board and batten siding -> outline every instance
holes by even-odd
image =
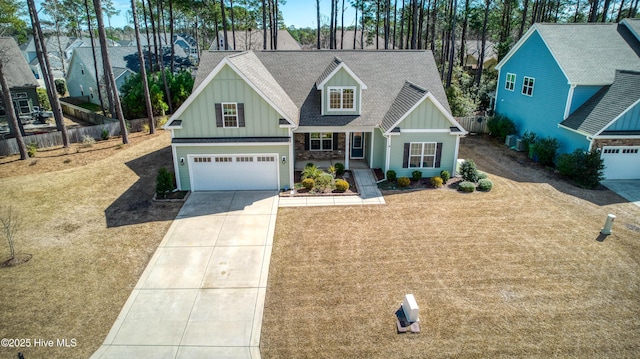
[[[341,68],[325,83],[322,97],[322,101],[324,108],[324,114],[329,115],[335,114],[342,115],[357,115],[360,107],[360,101],[361,87],[357,81],[345,70]],[[354,95],[355,107],[355,111],[333,111],[329,109],[328,97],[329,87],[343,87],[346,86],[354,86],[356,87]]]
[[[498,97],[496,101],[496,113],[507,117],[514,121],[518,132],[521,136],[525,131],[535,132],[539,137],[551,137],[556,138],[560,141],[559,153],[571,152],[577,148],[588,148],[588,143],[585,138],[559,127],[558,124],[564,120],[564,115],[570,87],[567,79],[540,36],[538,32],[534,32],[501,69],[498,81]],[[525,76],[535,78],[533,93],[532,97],[522,94],[523,81]],[[505,82],[507,73],[516,74],[515,86],[513,91],[505,90]]]
[[[382,130],[378,129],[374,129],[372,133],[373,145],[372,144],[373,161],[371,164],[371,168],[378,168],[385,169],[386,152],[387,140],[382,134]]]
[[[189,165],[188,156],[199,155],[236,154],[277,154],[277,162],[279,169],[279,180],[280,178],[279,188],[290,187],[293,185],[289,183],[290,178],[289,167],[289,145],[253,146],[249,145],[245,146],[183,146],[175,145],[176,161],[179,161],[180,158],[185,158],[185,162],[181,165],[178,163],[177,167],[179,172],[178,175],[180,179],[180,190],[190,190]],[[281,161],[282,156],[287,156],[287,163],[283,164]],[[260,175],[258,172],[256,176]]]
[[[427,98],[404,119],[398,126],[402,129],[444,129],[448,130],[452,125],[451,123],[429,98]]]
[[[456,141],[457,136],[442,132],[443,133],[401,133],[400,135],[392,136],[392,142],[390,156],[390,170],[394,170],[399,178],[401,176],[411,177],[413,171],[420,170],[424,177],[438,176],[442,170],[446,170],[452,173],[454,169]],[[404,156],[404,144],[412,142],[431,142],[442,143],[441,163],[439,168],[402,168]]]
[[[271,106],[248,84],[226,64],[215,77],[197,96],[190,106],[186,108],[180,118],[182,122],[182,129],[174,129],[174,136],[180,138],[207,137],[271,137],[288,136],[288,129],[279,128],[279,119],[283,117]],[[245,127],[233,128],[216,127],[215,104],[224,102],[244,103]]]
[[[606,131],[640,131],[640,103],[638,103],[621,116],[621,117],[607,128],[606,127]]]

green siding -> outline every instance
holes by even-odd
[[[176,150],[177,158],[174,160],[178,161],[181,157],[185,158],[185,165],[178,164],[178,175],[180,179],[181,186],[180,190],[190,190],[189,164],[187,159],[189,155],[228,154],[269,154],[278,153],[278,161],[280,181],[280,188],[289,187],[293,187],[290,182],[289,163],[289,149],[288,145],[261,146],[181,146],[177,145]],[[282,164],[280,160],[282,156],[287,156],[287,163]],[[258,172],[255,176],[259,176]]]
[[[385,137],[383,137],[381,130],[375,129],[373,132],[373,146],[372,150],[373,154],[373,159],[372,168],[379,168],[384,169],[385,165],[386,158],[386,154],[385,152],[387,141]]]
[[[360,107],[360,97],[361,89],[359,83],[348,73],[343,69],[341,69],[337,72],[325,83],[324,88],[323,98],[324,114],[329,115],[357,115]],[[354,95],[355,101],[355,111],[332,111],[329,109],[328,98],[328,88],[335,86],[339,87],[346,86],[354,86],[356,87]]]
[[[288,136],[288,129],[279,128],[279,119],[283,117],[273,108],[248,84],[229,67],[225,65],[212,81],[207,85],[180,117],[183,121],[181,130],[174,130],[175,137],[255,137]],[[230,102],[244,103],[246,126],[239,128],[220,128],[216,126],[215,103]]]
[[[446,170],[453,174],[455,158],[456,136],[445,133],[405,133],[396,136],[392,136],[392,141],[390,161],[390,169],[396,171],[398,177],[403,176],[411,177],[411,173],[415,170],[421,170],[424,177],[430,177],[439,175],[440,171]],[[402,168],[404,153],[404,144],[411,142],[439,142],[443,143],[441,161],[441,167],[429,169]]]
[[[402,129],[449,129],[452,124],[431,100],[432,99],[428,99],[424,101],[405,118],[398,126]]]

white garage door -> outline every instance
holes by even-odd
[[[261,155],[234,154],[224,155],[195,155],[189,156],[191,187],[192,191],[223,190],[275,190],[279,189],[278,180],[278,163],[276,154]]]
[[[605,146],[603,148],[601,157],[604,161],[605,168],[604,173],[606,179],[640,179],[640,146]]]

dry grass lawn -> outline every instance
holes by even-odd
[[[607,190],[582,190],[527,162],[522,155],[480,138],[463,139],[461,158],[472,158],[494,183],[494,189],[488,193],[463,194],[444,189],[386,195],[386,206],[283,208],[279,211],[268,283],[261,344],[263,358],[422,358],[445,357],[640,357],[640,209]],[[396,334],[394,313],[406,293],[414,294],[420,308],[421,334]],[[617,215],[612,236],[600,237],[599,233],[608,212]]]
[[[88,358],[102,343],[143,270],[182,204],[152,202],[157,172],[160,166],[172,167],[169,134],[161,130],[155,136],[132,134],[131,145],[121,146],[118,137],[89,148],[76,145],[69,150],[58,149],[38,152],[35,159],[20,162],[13,157],[0,159],[0,206],[10,205],[21,213],[22,227],[16,240],[16,253],[34,255],[30,261],[17,267],[0,268],[0,334],[2,338],[22,338],[31,340],[32,348],[0,348],[0,358],[16,358],[19,350],[28,358]],[[33,348],[33,340],[76,339],[77,346],[73,348]],[[0,245],[0,262],[9,257],[8,247],[3,236]]]

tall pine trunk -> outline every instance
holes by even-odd
[[[173,4],[173,0],[168,0],[169,2],[169,15],[170,37],[170,51],[171,49],[170,58],[170,69],[172,74],[176,73],[175,72],[175,50],[174,29],[174,25]]]
[[[329,47],[330,49],[334,49],[334,34],[335,36],[334,27],[335,7],[335,0],[330,0],[331,2],[330,26],[329,31],[330,32],[329,37]]]
[[[317,29],[317,35],[316,33],[317,39],[317,49],[321,49],[321,34],[320,13],[320,0],[316,0],[316,5],[317,13],[316,11]],[[356,21],[356,30],[357,28],[357,19]],[[357,11],[356,13],[356,20],[357,18]],[[354,43],[355,45],[355,40]]]
[[[106,118],[107,115],[102,94],[100,83],[100,79],[98,69],[97,61],[97,57],[91,21],[90,13],[88,4],[88,0],[84,0],[85,9],[87,17],[88,29],[90,37],[92,52],[94,68],[97,91],[100,104],[103,114]]]
[[[236,43],[235,24],[234,11],[233,0],[230,0],[231,22],[232,31],[233,47],[234,50],[237,50]]]
[[[4,50],[2,55],[0,53],[0,86],[2,98],[7,119],[15,136],[16,141],[20,155],[20,160],[25,160],[29,158],[25,142],[20,129],[19,120],[16,113],[11,96],[10,89],[4,73],[3,65],[5,61],[9,62],[8,60],[16,61],[16,59],[5,59],[3,55],[7,56]]]
[[[123,144],[129,144],[128,133],[119,97],[117,90],[117,86],[109,58],[106,34],[102,16],[102,11],[101,0],[93,0],[98,26],[98,30],[101,47],[103,66],[107,73],[107,80],[113,92],[113,100],[116,113],[120,124]]]
[[[160,15],[163,14],[164,10],[162,7],[162,2],[158,0],[157,5],[158,7],[157,12],[159,15],[159,24],[158,29],[162,34],[162,36],[158,36],[159,43],[159,47],[161,52],[160,60],[159,64],[164,87],[164,91],[170,113],[174,112],[173,108],[172,99],[167,79],[165,66],[164,63],[164,49],[162,43],[162,38],[164,38],[166,42],[166,32],[164,26],[164,17]]]
[[[145,64],[144,56],[141,43],[140,42],[140,35],[135,0],[131,0],[132,12],[132,18],[134,24],[135,40],[136,38],[138,56],[140,63],[140,73],[142,81],[144,93],[145,102],[145,106],[147,111],[147,115],[149,123],[149,130],[150,134],[155,134],[155,123],[153,115],[153,111],[150,94]]]
[[[149,16],[151,20],[153,41],[155,53],[154,52],[156,67],[156,69],[158,69],[160,65],[160,56],[158,49],[158,44],[157,44],[159,36],[159,32],[160,31],[156,32],[155,20],[154,19],[151,0],[147,0],[148,4],[149,14]],[[149,44],[149,51],[151,51],[151,44]]]
[[[266,5],[266,1],[268,0],[262,0],[262,11],[263,39],[263,50],[267,50],[267,25],[266,12],[267,12]],[[318,22],[318,27],[319,25],[319,20]],[[319,19],[319,14],[318,17]]]
[[[61,132],[62,139],[64,148],[68,148],[70,144],[62,111],[57,94],[55,90],[55,84],[52,73],[45,41],[40,24],[34,0],[28,0],[28,5],[30,12],[34,34],[34,41],[36,45],[36,50],[40,64],[44,79],[47,93],[54,116],[57,130]]]

